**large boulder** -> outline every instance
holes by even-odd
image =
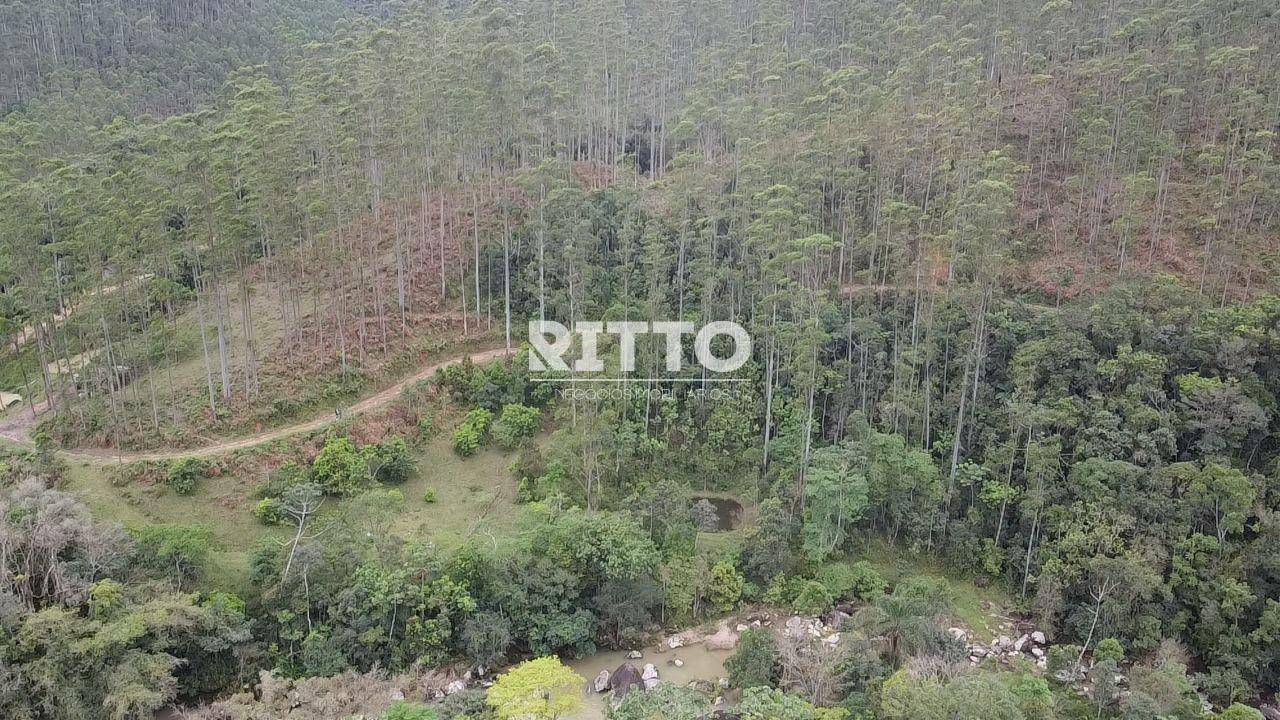
[[[595,692],[602,693],[610,689],[610,679],[611,675],[608,670],[602,670],[595,678],[592,685]]]
[[[640,670],[630,663],[623,663],[611,673],[608,683],[608,689],[614,691],[619,697],[623,695],[633,687],[644,685]]]
[[[834,610],[823,617],[823,623],[829,628],[835,630],[839,630],[852,616],[838,610]]]

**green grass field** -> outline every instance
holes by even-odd
[[[82,497],[96,517],[136,528],[149,523],[177,523],[209,526],[213,534],[213,548],[202,584],[204,588],[234,590],[248,582],[249,565],[255,548],[265,539],[283,540],[290,536],[289,528],[264,525],[253,516],[255,479],[229,476],[202,479],[193,493],[180,496],[164,485],[113,485],[109,469],[76,463],[68,467],[66,489]],[[418,461],[416,476],[398,488],[406,498],[391,530],[407,539],[428,539],[445,549],[456,547],[471,538],[499,540],[517,533],[524,510],[515,502],[516,484],[508,469],[513,455],[490,446],[468,459],[455,456],[446,437],[433,438],[413,453]],[[428,488],[435,491],[435,502],[429,504],[425,499]]]
[[[393,527],[395,531],[407,538],[430,539],[443,549],[454,548],[473,538],[498,540],[513,535],[518,531],[524,508],[516,503],[517,482],[508,470],[515,454],[489,446],[469,458],[461,458],[454,453],[447,438],[443,434],[428,442],[417,454],[419,462],[417,475],[400,487],[405,496],[404,510]],[[435,491],[435,503],[424,500],[428,490]]]

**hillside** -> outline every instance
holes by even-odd
[[[21,396],[0,423],[0,714],[24,720],[129,720],[167,713],[212,720],[363,715],[380,720],[724,719],[1256,720],[1280,691],[1280,298],[1280,10],[1268,0],[978,2],[487,0],[468,1],[43,0],[0,5],[0,391]],[[723,383],[692,340],[586,331],[568,339],[568,358],[600,357],[602,371],[541,372],[529,364],[529,323],[543,318],[579,328],[618,322],[738,323],[752,342],[744,363]],[[666,655],[685,637],[720,646],[626,666],[634,649]],[[574,668],[612,673],[584,706]]]

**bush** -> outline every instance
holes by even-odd
[[[1050,646],[1047,658],[1047,671],[1056,676],[1062,676],[1074,674],[1077,668],[1082,647],[1072,644]]]
[[[369,469],[364,456],[349,438],[335,436],[327,439],[323,448],[313,462],[311,474],[314,481],[321,486],[326,493],[336,495],[355,495],[366,487],[369,477]]]
[[[469,412],[464,420],[464,423],[473,427],[482,435],[488,433],[494,421],[494,415],[490,410],[483,408],[476,408]]]
[[[382,716],[383,720],[437,720],[437,714],[435,709],[423,704],[405,701],[398,701],[389,707]]]
[[[699,720],[711,716],[711,703],[708,697],[696,689],[673,683],[662,683],[644,692],[631,692],[626,695],[618,706],[609,713],[610,720]]]
[[[208,556],[212,534],[208,527],[164,523],[148,525],[131,531],[137,543],[137,555],[140,565],[172,578],[180,588],[186,580],[197,578]]]
[[[501,417],[493,426],[493,434],[495,438],[502,447],[509,449],[516,448],[522,439],[532,436],[537,430],[541,413],[538,409],[519,404],[508,404],[503,407]]]
[[[124,584],[108,578],[99,581],[90,587],[89,606],[91,616],[97,618],[103,617],[123,605],[125,592]]]
[[[773,686],[776,678],[776,667],[778,652],[775,641],[768,630],[750,628],[742,632],[736,651],[725,663],[731,685],[736,688],[761,687]]]
[[[570,486],[568,470],[561,464],[556,462],[548,466],[545,473],[535,477],[522,475],[517,491],[517,502],[524,503],[540,501],[561,493]]]
[[[449,394],[455,402],[470,403],[474,395],[477,376],[477,368],[469,358],[465,358],[460,362],[449,365],[436,371],[434,378],[436,385]]]
[[[771,581],[764,594],[763,600],[766,604],[783,607],[788,607],[792,605],[802,588],[803,580],[792,576],[779,575]]]
[[[254,495],[259,498],[276,498],[282,496],[288,488],[307,483],[311,481],[311,470],[291,460],[271,472],[266,482],[254,489]]]
[[[756,687],[745,690],[741,701],[736,709],[738,716],[744,720],[815,720],[821,716],[813,706],[797,695],[770,688]]]
[[[826,586],[817,581],[809,580],[802,584],[792,603],[792,609],[799,613],[817,615],[827,611],[834,605],[834,599],[832,593]]]
[[[400,484],[405,482],[412,476],[416,469],[416,462],[409,453],[407,445],[402,437],[394,437],[376,446],[371,454],[371,463],[376,469],[373,474],[377,481],[390,484]]]
[[[501,612],[483,611],[473,615],[466,620],[462,628],[461,642],[464,653],[478,665],[492,667],[504,659],[513,639],[511,622]]]
[[[271,525],[275,525],[283,523],[286,516],[279,499],[275,498],[264,498],[257,503],[252,512],[255,517],[264,524]]]
[[[434,434],[435,428],[435,422],[433,418],[428,416],[424,416],[418,420],[417,425],[418,434],[420,439],[428,439]]]
[[[1233,703],[1222,712],[1216,716],[1216,720],[1264,720],[1264,716],[1259,710],[1237,703]]]
[[[463,422],[456,430],[454,436],[454,451],[462,457],[470,457],[481,446],[493,422],[493,413],[484,408],[478,408],[469,412]]]
[[[424,494],[424,502],[429,504],[433,504],[437,502],[437,493],[435,489],[427,489]]]
[[[482,441],[482,436],[471,426],[465,424],[456,429],[454,434],[453,445],[454,450],[459,456],[466,457],[472,456],[480,446]]]
[[[167,485],[179,495],[188,495],[194,490],[198,480],[205,475],[208,469],[207,462],[198,458],[184,458],[174,462],[169,466],[167,478]]]
[[[736,608],[741,598],[745,580],[735,567],[730,563],[722,561],[712,567],[709,594],[712,607],[719,612],[728,612]]]
[[[453,720],[457,718],[468,718],[472,720],[481,720],[490,716],[490,709],[485,699],[486,694],[484,688],[470,688],[448,695],[436,705],[441,720]]]
[[[825,585],[836,599],[855,598],[867,603],[884,594],[886,584],[883,578],[871,564],[865,561],[859,561],[851,565],[842,563],[824,566],[817,576],[817,580]]]
[[[1121,662],[1124,658],[1124,650],[1120,641],[1115,638],[1107,638],[1100,641],[1097,645],[1093,654],[1094,660],[1100,662],[1107,660],[1111,660],[1117,663]]]
[[[331,637],[327,630],[315,630],[306,636],[301,645],[301,659],[303,671],[309,676],[324,677],[332,677],[345,671],[350,668],[344,653],[341,641]]]

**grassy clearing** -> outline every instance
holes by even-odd
[[[989,641],[1002,632],[1000,625],[1016,601],[1001,588],[992,586],[981,588],[975,585],[971,578],[957,576],[935,561],[913,557],[898,548],[893,548],[882,542],[869,543],[866,560],[871,563],[890,585],[894,585],[903,578],[921,576],[936,578],[946,583],[952,594],[954,602],[950,618],[956,623],[970,629],[975,639],[981,641]]]
[[[203,479],[191,494],[182,497],[163,485],[113,485],[108,469],[81,464],[71,464],[67,472],[67,489],[82,497],[97,518],[116,521],[127,527],[138,527],[154,523],[177,523],[208,526],[213,532],[213,547],[203,583],[210,588],[233,589],[247,582],[250,559],[254,548],[262,539],[287,537],[287,529],[262,525],[251,515],[253,482],[226,476]]]
[[[472,538],[496,541],[517,533],[526,509],[516,503],[517,481],[512,478],[509,467],[515,455],[490,446],[465,459],[453,453],[445,432],[426,443],[418,454],[418,473],[400,488],[405,496],[404,509],[393,526],[394,531],[408,538],[428,539],[445,549],[455,548]],[[426,502],[427,490],[435,491],[435,502]]]
[[[225,475],[201,480],[193,493],[182,497],[163,485],[113,484],[109,469],[76,463],[67,468],[67,489],[82,497],[96,517],[133,527],[162,522],[205,525],[213,531],[213,548],[202,586],[235,591],[246,586],[254,549],[264,540],[285,540],[291,535],[287,528],[263,525],[252,514],[256,479]],[[490,447],[464,460],[453,453],[445,436],[434,438],[413,453],[418,461],[418,474],[399,488],[405,494],[404,504],[390,530],[406,538],[431,540],[444,549],[457,547],[471,537],[498,540],[516,534],[525,510],[515,502],[516,484],[508,469],[513,455]],[[435,503],[424,500],[428,488],[435,491]]]

